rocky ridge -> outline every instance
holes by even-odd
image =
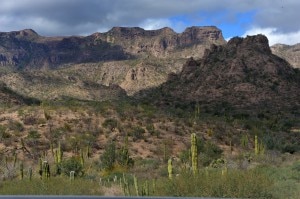
[[[222,36],[222,32],[216,27],[193,27],[187,28],[184,32],[179,34],[168,28],[164,28],[157,30],[148,31],[141,28],[136,28],[116,27],[105,33],[96,33],[86,37],[78,37],[74,36],[68,37],[44,37],[39,35],[34,31],[30,29],[5,33],[0,33],[0,66],[13,66],[19,68],[29,68],[56,67],[65,64],[87,63],[114,60],[123,60],[132,59],[135,57],[146,57],[150,56],[159,57],[169,57],[172,53],[178,56],[181,51],[189,48],[193,49],[198,48],[203,49],[212,43],[219,44],[226,44]],[[183,53],[183,56],[190,56],[191,53]]]

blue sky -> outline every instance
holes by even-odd
[[[242,36],[258,34],[265,34],[269,39],[270,45],[277,43],[292,44],[300,43],[300,24],[297,19],[300,19],[300,0],[1,0],[0,13],[0,32],[5,32],[19,30],[29,28],[33,29],[41,35],[48,36],[87,35],[97,32],[105,32],[115,26],[137,26],[147,29],[157,29],[168,26],[178,32],[182,32],[186,28],[190,26],[216,26],[222,30],[224,38],[228,39],[234,36]]]

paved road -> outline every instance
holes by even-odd
[[[13,195],[5,196],[1,195],[3,196],[0,196],[0,199],[72,199],[70,198],[79,199],[131,199],[129,198],[136,199],[140,198],[145,199],[209,199],[200,197],[196,198],[182,197],[175,197],[177,198],[171,197],[113,197],[95,196],[42,196],[44,195],[36,196],[38,195],[31,196],[33,195],[23,196]],[[217,198],[208,198],[211,199],[219,199]],[[223,197],[222,199],[224,199]]]

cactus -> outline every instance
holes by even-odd
[[[28,170],[28,175],[30,182],[32,179],[32,170],[31,166]]]
[[[56,174],[59,175],[61,174],[61,166],[60,168],[61,164],[63,155],[63,151],[62,151],[60,142],[59,141],[58,148],[59,149],[55,150],[55,156],[54,160],[55,158],[56,168]]]
[[[61,148],[61,144],[60,141],[58,145],[57,156],[57,162],[58,164],[61,163],[63,155],[63,152]]]
[[[23,162],[21,162],[20,165],[20,179],[23,180],[24,176],[24,169]]]
[[[121,186],[123,190],[125,196],[130,196],[131,195],[130,192],[129,185],[127,179],[126,180],[125,175],[123,172],[123,182],[121,179]]]
[[[195,176],[196,173],[197,175],[198,167],[198,159],[197,144],[197,138],[195,133],[192,133],[191,136],[191,152],[192,166],[192,170]]]
[[[39,174],[41,179],[42,179],[43,171],[43,163],[41,157],[39,160]]]
[[[90,145],[88,145],[86,151],[86,157],[89,159],[91,156]]]
[[[138,182],[136,176],[134,176],[134,185],[136,193],[136,196],[139,196],[140,195],[139,192]]]
[[[258,141],[258,137],[259,136],[255,135],[255,155],[258,155],[259,153],[259,148]]]
[[[82,149],[80,149],[80,162],[83,167],[84,165],[84,154]]]
[[[171,157],[168,161],[168,175],[170,180],[172,180],[173,176],[173,170],[172,163],[172,159]]]
[[[42,169],[43,167],[42,171],[42,175],[44,179],[49,179],[50,177],[50,167],[48,162],[46,161],[44,161],[42,165]]]
[[[152,192],[154,195],[156,188],[156,179],[153,179],[152,182]]]
[[[147,179],[143,185],[142,190],[142,196],[149,196],[149,184]]]

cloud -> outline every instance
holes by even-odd
[[[37,0],[1,0],[0,13],[0,31],[9,31],[30,28],[36,30],[39,34],[48,36],[57,35],[86,35],[98,31],[105,31],[115,26],[141,26],[147,29],[155,29],[164,26],[170,26],[176,31],[183,31],[187,26],[196,25],[211,25],[222,26],[222,24],[230,24],[228,30],[233,32],[232,36],[238,35],[235,32],[239,27],[244,30],[248,30],[252,27],[258,27],[267,28],[271,27],[276,28],[276,32],[280,32],[284,34],[291,34],[300,31],[300,24],[295,22],[300,16],[300,0],[294,0],[225,0],[163,0],[159,1],[155,0]],[[245,22],[241,20],[241,13],[251,13],[251,21]],[[233,28],[234,24],[238,24],[236,29]],[[238,34],[243,34],[239,30]],[[244,22],[241,24],[237,23]]]
[[[166,19],[147,19],[139,25],[141,27],[145,29],[146,30],[150,30],[159,29],[165,27],[170,27],[172,26],[172,22],[170,20]]]
[[[277,28],[259,28],[255,27],[245,32],[246,33],[242,36],[244,37],[248,35],[253,35],[262,34],[268,37],[269,43],[270,46],[278,43],[292,45],[298,43],[300,43],[300,31],[293,32],[287,33],[278,32]]]

